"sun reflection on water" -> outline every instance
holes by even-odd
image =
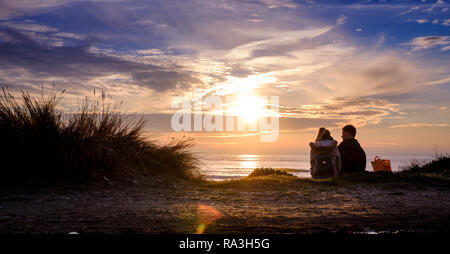
[[[239,155],[240,162],[239,160],[239,162],[240,168],[249,169],[253,169],[257,167],[258,165],[258,155]]]

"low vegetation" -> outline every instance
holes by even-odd
[[[197,166],[197,160],[190,150],[193,144],[192,140],[184,139],[176,140],[166,145],[158,145],[146,138],[143,130],[146,123],[142,118],[122,114],[117,112],[117,106],[113,107],[104,101],[109,98],[102,92],[102,100],[90,104],[86,98],[78,113],[72,114],[67,114],[61,110],[59,106],[63,93],[52,92],[46,96],[43,91],[39,97],[34,97],[27,92],[13,93],[3,88],[0,98],[0,151],[1,169],[0,186],[34,185],[49,184],[60,182],[82,182],[97,178],[109,179],[116,178],[132,180],[141,176],[166,175],[186,179],[201,178]]]
[[[415,188],[430,187],[447,189],[450,188],[450,156],[447,154],[437,154],[435,158],[429,162],[413,162],[408,166],[403,168],[401,172],[394,173],[382,172],[376,172],[347,173],[334,177],[322,179],[299,178],[289,173],[282,169],[276,169],[268,167],[255,169],[250,175],[242,179],[225,181],[214,183],[207,184],[214,187],[236,188],[260,190],[275,190],[300,189],[304,190],[309,189],[317,191],[333,191],[337,186],[344,187],[350,187],[360,185],[376,184],[377,186],[391,188]]]
[[[257,168],[253,170],[253,172],[248,175],[249,178],[261,176],[292,176],[292,174],[290,174],[285,171],[283,171],[278,169],[274,169],[269,167],[263,167],[261,168]]]

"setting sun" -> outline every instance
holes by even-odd
[[[260,117],[264,116],[266,111],[266,100],[262,97],[249,94],[244,95],[238,95],[235,101],[230,106],[229,113],[236,116],[240,117],[247,123],[254,123]]]

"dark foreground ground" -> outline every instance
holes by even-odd
[[[178,181],[171,183],[158,179],[146,184],[138,183],[131,186],[124,186],[106,182],[88,186],[65,187],[41,189],[39,191],[21,190],[0,192],[0,233],[141,233],[195,233],[197,226],[197,204],[209,205],[221,212],[222,217],[206,228],[205,233],[306,233],[329,232],[367,233],[384,232],[390,233],[403,232],[450,232],[450,188],[445,185],[396,183],[383,184],[375,183],[362,183],[346,184],[324,181],[300,180],[294,177],[283,176],[281,177],[261,177],[221,183],[204,182],[198,183],[190,183]]]

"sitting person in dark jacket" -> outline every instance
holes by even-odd
[[[366,163],[366,155],[359,143],[355,138],[356,132],[356,128],[352,125],[347,125],[342,128],[342,135],[343,141],[339,144],[338,148],[340,153],[341,161],[341,172],[360,172],[365,171]]]

